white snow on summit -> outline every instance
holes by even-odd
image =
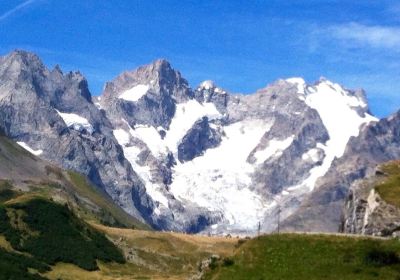
[[[286,82],[293,84],[295,84],[297,87],[299,93],[304,93],[304,89],[306,84],[305,80],[302,78],[297,77],[293,77],[293,78],[286,79]]]
[[[139,84],[130,89],[127,90],[120,94],[118,98],[133,102],[136,102],[149,91],[149,86],[147,85]]]
[[[296,84],[299,88],[299,93],[304,94],[306,104],[317,111],[322,121],[328,132],[330,138],[325,145],[321,145],[325,153],[325,157],[322,164],[312,169],[308,178],[299,186],[294,186],[291,188],[306,187],[313,189],[318,178],[324,176],[330,167],[334,159],[342,156],[349,140],[353,136],[358,136],[361,126],[378,119],[366,113],[364,116],[360,116],[354,108],[356,107],[365,108],[365,102],[361,99],[353,95],[338,84],[325,80],[312,87],[305,84],[298,80],[290,79],[286,81]]]
[[[199,85],[198,90],[202,90],[203,89],[207,90],[214,89],[214,92],[217,93],[221,94],[225,94],[228,93],[224,90],[216,86],[214,82],[210,80],[205,80],[207,81],[204,81]]]
[[[32,154],[38,156],[42,154],[43,152],[43,150],[34,150],[28,146],[25,142],[15,142],[19,145]]]
[[[210,80],[205,80],[207,81],[203,81],[199,86],[199,89],[202,89],[209,90],[213,88],[215,88],[215,86],[214,82]]]
[[[87,119],[76,114],[72,113],[62,113],[57,110],[56,110],[58,114],[63,120],[67,126],[79,131],[82,129],[86,129],[89,133],[93,133],[94,130],[92,126]]]

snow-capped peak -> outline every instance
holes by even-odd
[[[305,85],[306,83],[304,79],[300,77],[294,77],[286,79],[286,82],[294,84]]]
[[[299,93],[304,94],[305,92],[305,88],[307,85],[304,79],[300,77],[292,77],[294,78],[289,78],[285,80],[287,82],[291,84],[296,85]]]
[[[198,90],[206,90],[210,91],[211,90],[216,93],[221,94],[226,94],[227,92],[221,88],[217,87],[215,83],[214,82],[210,80],[207,80],[203,82],[198,86]]]
[[[201,90],[202,89],[208,90],[212,89],[216,87],[215,83],[211,80],[207,80],[205,81],[204,81],[200,84],[198,88]]]

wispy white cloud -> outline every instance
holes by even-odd
[[[19,11],[32,4],[38,1],[39,0],[28,0],[26,1],[25,1],[11,9],[0,15],[0,22],[4,20],[13,15]]]
[[[354,43],[360,46],[367,46],[375,48],[379,48],[388,49],[399,51],[400,49],[400,27],[394,26],[383,26],[377,25],[373,26],[369,26],[357,23],[347,23],[349,24],[337,25],[329,27],[327,31],[337,39],[345,41],[349,41],[349,43]]]

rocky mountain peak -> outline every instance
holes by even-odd
[[[197,88],[198,91],[201,91],[205,90],[210,92],[214,92],[218,94],[227,94],[227,91],[217,86],[214,81],[210,80],[206,80],[201,83],[200,84]]]
[[[156,69],[161,72],[164,71],[168,71],[173,70],[171,65],[170,62],[163,58],[159,58],[161,59],[157,59],[150,64],[151,65]]]
[[[250,95],[230,94],[208,79],[192,90],[185,79],[164,58],[130,71],[124,72],[107,84],[102,96],[96,99],[100,112],[91,101],[86,79],[78,72],[63,72],[58,66],[49,72],[34,55],[18,52],[0,59],[0,127],[7,135],[36,152],[42,151],[41,156],[63,166],[86,174],[129,213],[145,220],[158,229],[179,230],[191,232],[206,231],[214,233],[236,232],[252,233],[260,221],[265,225],[265,230],[273,230],[274,213],[277,209],[272,203],[271,198],[278,198],[284,211],[281,219],[286,219],[307,197],[317,203],[310,195],[320,188],[322,180],[336,177],[342,171],[335,168],[336,159],[345,158],[344,152],[373,145],[375,149],[367,148],[372,159],[398,157],[397,141],[400,115],[374,125],[375,118],[368,114],[363,90],[353,91],[324,79],[310,85],[301,78],[279,80]],[[347,188],[334,185],[323,198],[334,196],[342,202]],[[337,219],[336,212],[331,213],[331,222],[337,226]],[[356,157],[349,165],[358,166]],[[339,172],[329,175],[333,168]]]
[[[195,94],[195,98],[200,102],[212,102],[221,113],[225,113],[229,98],[229,95],[227,91],[219,87],[211,80],[206,80],[199,84],[199,85],[196,89]]]
[[[43,64],[40,59],[36,54],[27,51],[21,50],[14,50],[14,51],[7,55],[5,58],[10,61],[16,61],[22,64],[29,65],[39,65],[43,66]]]
[[[203,81],[198,87],[199,90],[206,89],[204,90],[209,90],[215,88],[216,88],[216,87],[215,83],[211,80],[205,80],[207,81]]]
[[[27,80],[31,80],[37,76],[43,75],[48,71],[38,56],[32,53],[25,51],[20,50],[16,50],[5,56],[1,58],[0,73],[1,76],[6,79],[11,80],[21,79],[22,81]]]
[[[124,72],[115,78],[113,81],[106,83],[103,95],[104,96],[103,100],[106,101],[115,98],[120,98],[121,94],[137,87],[141,93],[139,98],[149,91],[154,95],[173,96],[177,101],[186,100],[194,95],[193,94],[189,87],[187,80],[182,77],[179,71],[176,71],[166,59],[157,59],[151,63],[140,67],[132,71],[128,71]],[[131,99],[136,101],[136,98],[126,98]]]
[[[15,95],[13,98],[16,102],[20,99],[27,99],[29,94],[30,102],[38,98],[53,103],[62,105],[62,100],[73,100],[82,97],[87,101],[91,102],[91,95],[88,88],[88,84],[86,79],[79,71],[73,72],[63,73],[59,65],[56,65],[54,69],[50,72],[37,55],[30,52],[20,50],[16,50],[11,53],[1,58],[0,69],[0,80],[3,81],[2,86],[2,92],[4,97]],[[16,100],[15,96],[18,96]]]

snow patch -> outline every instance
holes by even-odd
[[[151,152],[155,157],[159,157],[161,155],[165,155],[168,151],[166,146],[157,129],[152,126],[144,125],[138,125],[133,128],[130,127],[129,131],[132,136],[140,140],[145,143]]]
[[[320,159],[320,149],[316,148],[313,148],[309,150],[302,155],[302,159],[306,161],[310,161],[310,160],[314,162],[318,162]]]
[[[291,78],[284,80],[289,83],[293,84],[297,86],[298,93],[300,93],[304,94],[305,89],[306,85],[306,83],[304,79],[299,77],[295,77]]]
[[[353,107],[362,107],[364,102],[343,89],[340,85],[332,83],[328,81],[323,81],[317,85],[311,90],[306,89],[306,104],[318,112],[322,121],[328,132],[330,138],[325,145],[319,146],[325,151],[325,156],[322,165],[314,167],[310,172],[309,177],[299,186],[294,186],[294,188],[303,186],[313,189],[318,178],[324,176],[330,167],[334,159],[342,157],[349,139],[353,136],[358,136],[361,126],[378,119],[366,113],[362,118]]]
[[[206,103],[202,104],[195,100],[191,100],[185,103],[177,104],[175,114],[171,122],[169,129],[165,130],[166,136],[162,139],[159,131],[164,130],[161,126],[157,128],[147,125],[138,125],[133,128],[131,128],[127,122],[123,120],[129,127],[129,131],[132,136],[140,140],[146,144],[151,152],[155,157],[159,157],[165,155],[169,152],[171,152],[176,155],[178,146],[181,140],[192,127],[196,121],[204,117],[208,117],[210,120],[221,117],[221,115],[218,111],[213,103]]]
[[[199,86],[199,89],[202,89],[209,90],[213,88],[215,88],[215,86],[214,82],[210,80],[205,80],[207,81],[203,81]]]
[[[206,103],[202,104],[195,100],[191,100],[181,104],[177,104],[175,114],[172,120],[169,128],[164,139],[165,144],[169,149],[169,150],[175,154],[179,143],[189,130],[193,127],[194,123],[204,117],[206,117],[210,120],[221,117],[221,115],[218,111],[213,103]]]
[[[204,154],[188,162],[179,163],[174,167],[173,182],[170,186],[170,190],[173,195],[182,201],[193,201],[197,204],[210,210],[222,213],[232,229],[236,228],[254,231],[258,222],[263,217],[265,209],[265,200],[259,195],[249,189],[251,182],[250,174],[254,171],[254,167],[247,162],[247,157],[251,152],[259,143],[262,137],[270,128],[272,124],[267,124],[262,120],[246,120],[229,125],[223,128],[225,133],[219,146],[215,148],[206,150]]]
[[[130,141],[130,135],[123,129],[116,129],[118,130],[113,130],[113,132],[114,136],[120,145],[123,146],[129,143]]]
[[[275,157],[279,157],[285,149],[287,149],[292,143],[295,137],[293,134],[292,136],[291,136],[284,140],[276,140],[274,139],[269,141],[267,146],[265,149],[257,151],[254,155],[257,164],[260,164],[264,162],[268,159],[274,156]]]
[[[123,99],[127,101],[136,102],[149,91],[149,86],[147,85],[140,84],[138,85],[137,85],[132,88],[125,91],[121,94],[120,94],[118,98]]]
[[[147,194],[151,196],[154,201],[161,203],[164,207],[168,207],[168,200],[162,192],[162,186],[157,184],[152,181],[151,168],[148,166],[142,166],[137,162],[141,149],[137,147],[133,146],[129,146],[129,142],[130,136],[125,130],[121,129],[113,130],[113,133],[119,144],[122,146],[125,158],[128,160],[134,170],[142,180],[145,186]],[[154,212],[158,212],[160,211],[157,207]]]
[[[85,118],[73,113],[63,113],[57,110],[56,110],[58,114],[63,120],[67,126],[74,129],[74,130],[81,131],[82,129],[86,129],[89,133],[93,133],[94,130],[93,127],[86,118]]]
[[[32,154],[36,156],[38,156],[43,153],[43,150],[39,149],[41,150],[34,150],[28,146],[25,142],[15,142],[19,145],[26,150]]]

